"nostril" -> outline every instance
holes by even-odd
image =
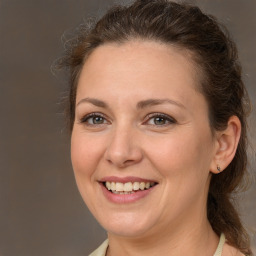
[[[135,136],[132,136],[133,131],[130,130],[132,129],[127,130],[128,128],[124,128],[123,124],[122,126],[119,130],[115,132],[114,136],[110,138],[109,144],[107,145],[105,155],[105,159],[110,163],[120,168],[123,168],[130,165],[140,162],[142,158],[142,154],[141,149],[134,137]]]
[[[120,168],[123,168],[134,164],[140,162],[136,159],[127,159],[127,160],[120,157],[116,158],[109,158],[105,160],[109,161],[107,162],[114,165]]]

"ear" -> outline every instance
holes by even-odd
[[[222,171],[230,164],[234,157],[236,152],[241,133],[241,123],[238,117],[236,116],[232,116],[229,120],[227,126],[225,130],[219,131],[216,134],[216,143],[215,154],[212,161],[210,170],[211,172],[216,174]]]

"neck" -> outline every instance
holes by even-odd
[[[176,227],[165,227],[165,231],[158,235],[155,234],[147,237],[143,236],[134,238],[121,237],[113,234],[109,234],[109,248],[106,256],[133,256],[146,255],[150,256],[157,255],[167,255],[174,256],[178,255],[203,256],[212,256],[216,250],[219,239],[212,229],[206,217],[201,222],[195,221],[189,225],[184,223],[184,218],[183,221],[183,225],[176,225]]]

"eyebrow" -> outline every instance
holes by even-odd
[[[136,104],[136,108],[139,109],[143,109],[147,107],[159,105],[168,103],[169,104],[175,105],[182,108],[184,108],[186,107],[182,104],[173,100],[169,99],[148,99],[146,100],[140,101]],[[108,104],[105,102],[101,100],[93,98],[84,98],[77,103],[76,107],[81,104],[84,103],[90,103],[98,107],[103,108],[109,108]]]
[[[147,100],[141,101],[137,103],[137,107],[138,109],[142,109],[148,107],[157,105],[166,104],[166,103],[178,106],[179,107],[184,108],[186,107],[182,104],[173,100],[169,99],[149,99]]]
[[[104,108],[108,108],[108,104],[103,101],[99,100],[100,99],[90,98],[85,98],[81,100],[77,103],[76,107],[81,104],[84,103],[90,103],[98,107]]]

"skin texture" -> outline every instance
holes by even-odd
[[[102,226],[108,231],[109,245],[108,255],[186,255],[213,255],[218,243],[218,237],[213,231],[207,219],[206,206],[207,196],[211,174],[217,174],[217,164],[223,170],[233,158],[240,134],[239,122],[236,117],[232,117],[226,130],[213,135],[209,125],[207,101],[197,89],[200,83],[199,76],[188,52],[154,42],[132,41],[121,45],[111,44],[100,46],[93,52],[85,63],[78,82],[76,116],[71,141],[71,157],[78,188],[87,206]],[[116,204],[110,201],[104,196],[100,182],[105,176],[113,176],[121,178],[132,176],[154,181],[158,183],[147,196],[131,203]],[[151,99],[170,100],[159,104],[142,105],[138,103]],[[168,117],[160,117],[160,124],[156,120],[160,113]],[[95,112],[99,119],[87,116]],[[93,101],[87,99],[98,99]]]

